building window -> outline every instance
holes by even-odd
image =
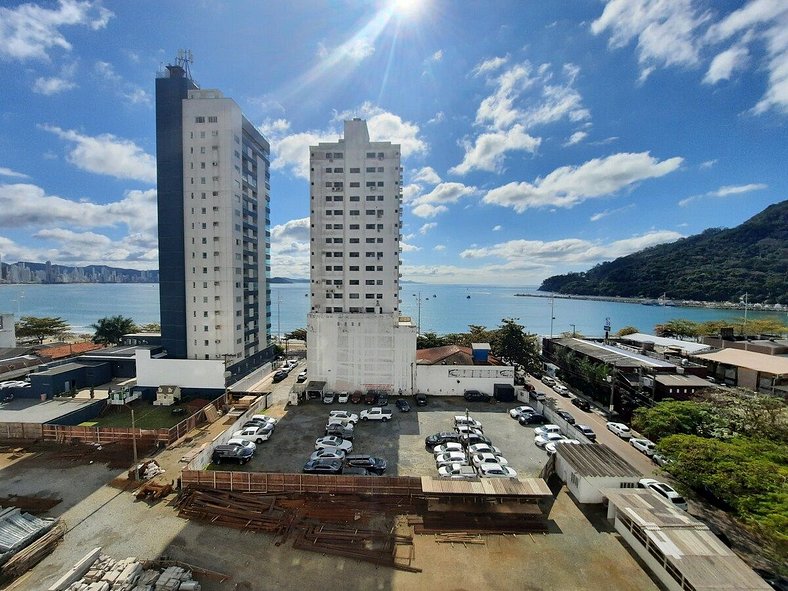
[[[197,116],[199,117],[195,117],[195,123],[205,123],[205,117],[203,116]]]
[[[217,123],[218,121],[218,117],[216,116],[209,116],[208,118],[208,122],[211,123]]]
[[[349,199],[352,202],[356,202],[360,201],[360,196],[350,196]]]

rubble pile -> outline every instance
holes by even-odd
[[[199,583],[192,579],[192,573],[187,569],[177,566],[170,566],[163,569],[146,568],[146,563],[133,557],[117,560],[104,554],[100,554],[80,579],[62,588],[66,591],[200,591],[201,587]]]

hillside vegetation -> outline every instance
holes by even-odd
[[[657,298],[666,293],[668,298],[713,301],[737,301],[747,291],[751,302],[788,303],[788,201],[772,205],[738,227],[729,229],[713,228],[696,235],[672,243],[659,245],[596,266],[586,272],[551,276],[542,283],[539,290],[565,294]]]

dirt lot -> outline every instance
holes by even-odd
[[[485,433],[501,451],[518,474],[527,477],[538,476],[548,456],[533,444],[533,427],[523,427],[509,416],[507,411],[516,404],[488,403],[468,403],[460,398],[431,398],[427,407],[413,407],[410,413],[401,413],[392,403],[389,407],[393,414],[392,420],[385,423],[378,421],[359,421],[354,430],[353,453],[362,453],[385,458],[388,464],[387,476],[436,476],[433,454],[425,449],[424,440],[426,436],[441,431],[452,431],[454,426],[453,417],[468,410],[471,416],[481,422]],[[317,400],[295,407],[290,407],[277,426],[270,440],[259,445],[253,461],[242,467],[222,465],[222,470],[234,469],[252,471],[300,472],[304,463],[314,450],[314,440],[323,435],[329,411],[341,409],[358,414],[370,406],[350,404],[325,405]]]

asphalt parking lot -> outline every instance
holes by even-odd
[[[441,431],[452,431],[454,426],[453,416],[463,414],[468,409],[470,416],[481,422],[485,433],[502,452],[518,476],[531,477],[538,476],[547,459],[547,454],[533,444],[533,427],[523,427],[508,415],[508,410],[521,403],[494,403],[468,402],[458,397],[431,397],[426,407],[416,407],[411,401],[411,412],[401,413],[393,404],[388,405],[393,414],[391,422],[359,421],[354,430],[353,453],[362,453],[384,458],[388,463],[387,476],[437,476],[433,454],[425,448],[424,440],[428,435]],[[314,449],[314,440],[323,435],[330,410],[345,410],[358,414],[369,406],[351,403],[326,405],[317,399],[295,407],[289,406],[285,415],[279,422],[270,440],[257,446],[257,451],[251,462],[243,466],[221,464],[221,469],[270,472],[299,472]]]

